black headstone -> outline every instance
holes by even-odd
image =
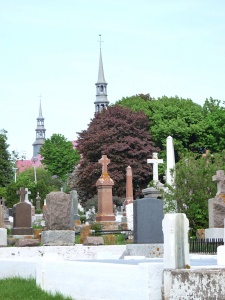
[[[142,199],[138,199],[133,202],[133,211],[134,233],[134,244],[146,244],[159,243],[163,243],[163,239],[162,222],[164,216],[163,213],[163,200],[151,198],[144,198]]]

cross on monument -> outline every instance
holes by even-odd
[[[25,190],[26,192],[24,201],[27,202],[29,202],[29,198],[27,197],[32,193],[27,189],[29,188],[25,188]]]
[[[216,173],[217,174],[212,176],[212,181],[216,181],[217,183],[217,194],[215,195],[224,194],[225,194],[225,179],[224,170],[220,170],[216,171]]]
[[[24,202],[25,198],[25,196],[27,193],[27,192],[22,186],[22,189],[21,187],[19,191],[17,191],[18,196],[19,194],[20,196],[20,202]]]
[[[102,163],[102,175],[108,174],[107,170],[107,166],[110,162],[110,161],[107,157],[107,155],[102,155],[102,158],[98,161],[101,165]]]
[[[153,165],[153,179],[154,183],[157,183],[159,181],[158,176],[158,164],[162,164],[163,163],[163,159],[158,159],[158,154],[157,152],[153,152],[153,156],[152,159],[147,159],[147,163],[152,163]]]

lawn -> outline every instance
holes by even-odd
[[[40,288],[36,286],[36,282],[35,279],[24,279],[17,277],[13,278],[9,278],[1,280],[0,281],[0,299],[11,300],[44,300],[72,300],[72,298],[70,297],[65,297],[60,294],[53,295],[44,291]]]

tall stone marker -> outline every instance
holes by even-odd
[[[0,205],[0,228],[4,228],[4,206],[2,205]]]
[[[174,149],[173,138],[170,136],[168,136],[166,140],[166,150],[167,162],[166,179],[167,184],[172,185],[174,184],[175,174],[175,160]],[[172,171],[173,169],[173,173]]]
[[[11,231],[12,236],[13,235],[32,235],[33,233],[32,223],[31,212],[31,204],[25,202],[25,197],[26,193],[27,193],[23,187],[16,193],[20,195],[20,202],[14,205],[13,208],[13,227]]]
[[[76,190],[72,190],[70,193],[71,205],[71,228],[74,228],[75,225],[75,227],[79,225],[80,225],[81,221],[80,223],[80,217],[78,213],[78,195]]]
[[[126,194],[125,207],[127,223],[127,227],[129,230],[133,230],[133,182],[132,169],[129,165],[126,169]]]
[[[208,202],[209,224],[209,228],[205,230],[205,238],[210,238],[208,239],[217,238],[224,238],[224,229],[225,207],[225,178],[224,171],[222,170],[218,170],[215,175],[212,176],[212,180],[216,182],[217,182],[217,192],[215,198],[209,199]]]
[[[115,221],[115,216],[113,210],[112,190],[112,186],[115,184],[108,174],[107,167],[107,166],[110,162],[110,161],[107,157],[107,155],[102,155],[102,157],[98,162],[103,165],[102,166],[102,174],[98,180],[97,180],[96,184],[98,191],[98,213],[96,217],[96,222],[103,221]]]
[[[41,198],[39,194],[39,192],[37,192],[36,203],[36,209],[39,210],[41,209],[41,205],[40,204]]]

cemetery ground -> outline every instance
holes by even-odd
[[[35,279],[25,279],[17,277],[13,277],[15,278],[9,278],[1,280],[0,281],[0,299],[14,300],[17,299],[32,300],[30,299],[49,300],[71,300],[73,299],[69,297],[65,297],[59,293],[57,293],[53,295],[44,291],[40,288],[36,286],[36,284]]]

